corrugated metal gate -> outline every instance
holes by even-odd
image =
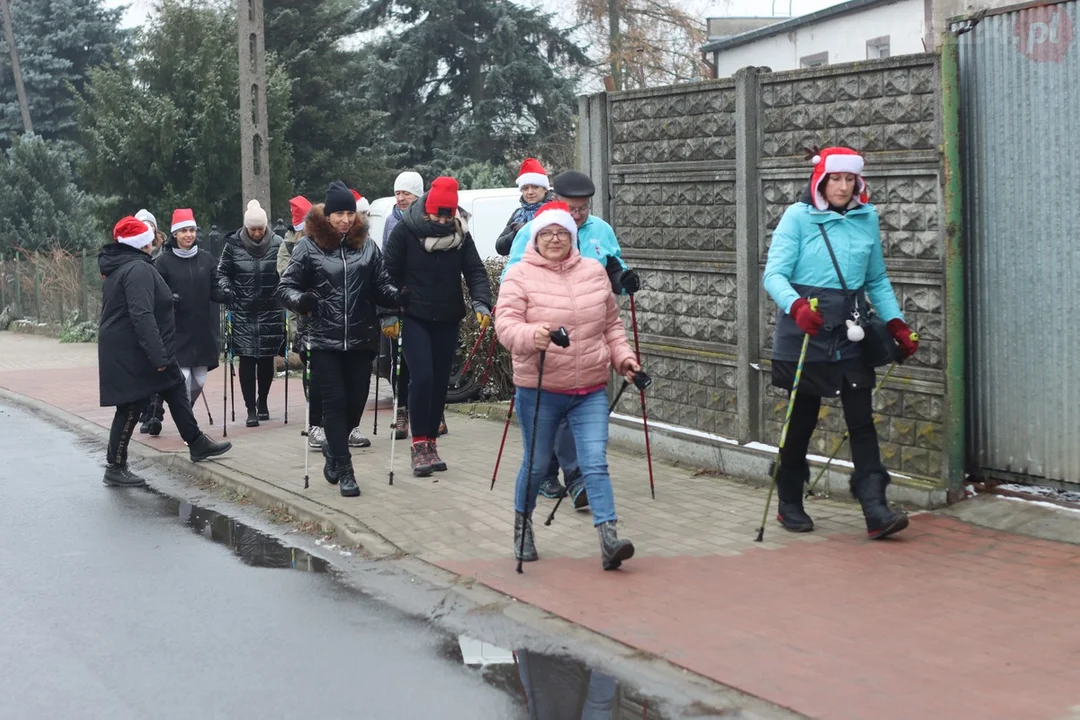
[[[960,37],[960,63],[966,251],[968,271],[969,445],[976,468],[991,474],[996,471],[1080,483],[1080,66],[1080,4],[1072,1],[1052,3],[985,16]]]

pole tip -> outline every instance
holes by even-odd
[[[519,574],[523,574],[523,567],[522,562],[520,559],[517,564],[516,571]]]
[[[764,526],[763,526],[759,529],[756,539],[755,537],[755,542],[763,542]]]
[[[389,476],[389,485],[393,487],[394,481],[394,475],[393,471],[390,471]]]

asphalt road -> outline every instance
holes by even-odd
[[[0,406],[0,718],[396,718],[525,718],[523,698],[468,668],[446,647],[456,642],[439,630],[340,584],[325,572],[325,564],[278,545],[233,520],[145,490],[118,490],[102,486],[103,450],[22,410]]]

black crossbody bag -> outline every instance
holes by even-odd
[[[901,350],[887,328],[886,323],[871,309],[865,318],[860,318],[860,324],[865,334],[864,339],[859,343],[863,362],[872,369],[901,361]],[[848,298],[857,305],[857,298],[847,287],[840,267],[823,223],[820,230],[842,288]]]

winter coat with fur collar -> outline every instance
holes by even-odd
[[[320,204],[312,207],[307,216],[305,228],[307,235],[298,241],[292,253],[292,258],[281,279],[277,292],[278,297],[289,310],[299,312],[300,297],[306,292],[314,293],[318,300],[317,309],[304,324],[313,350],[347,351],[364,349],[373,353],[377,351],[380,334],[380,324],[376,315],[376,306],[396,309],[400,303],[399,293],[385,270],[381,252],[374,242],[368,242],[368,225],[362,217],[358,216],[348,234],[343,236],[334,229]]]

